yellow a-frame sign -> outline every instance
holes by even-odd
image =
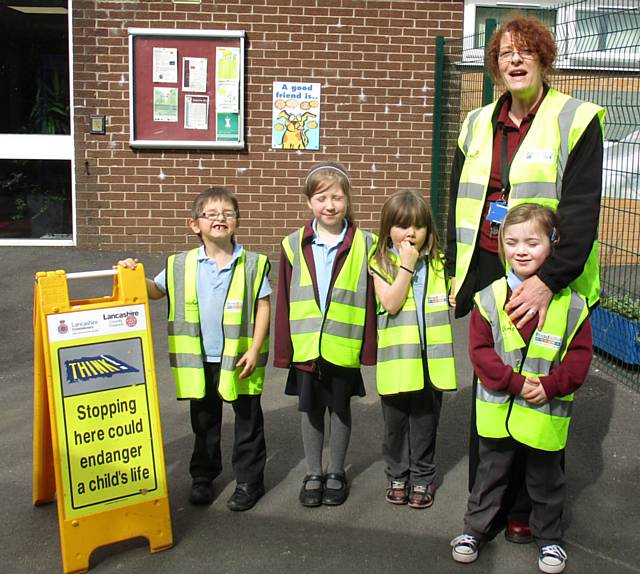
[[[91,552],[97,547],[139,536],[149,539],[151,553],[170,548],[173,544],[148,304],[143,266],[139,264],[135,270],[125,269],[68,274],[63,271],[41,272],[36,275],[34,298],[34,427],[33,504],[42,505],[56,499],[64,573],[88,571]],[[101,298],[70,301],[67,280],[114,274],[113,295]]]

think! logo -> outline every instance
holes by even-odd
[[[133,367],[122,361],[110,355],[103,354],[103,355],[92,357],[84,357],[65,361],[67,380],[70,383],[85,382],[92,379],[107,377],[109,378],[116,374],[139,372],[137,368]]]

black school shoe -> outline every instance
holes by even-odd
[[[189,499],[189,502],[194,505],[208,505],[213,502],[214,494],[212,481],[203,480],[199,480],[193,482]]]
[[[323,501],[324,485],[324,477],[321,475],[306,475],[303,480],[302,488],[300,489],[299,500],[302,505],[306,507],[320,507]],[[309,481],[320,483],[320,487],[315,489],[307,489],[306,486]]]
[[[264,485],[261,483],[252,484],[246,483],[237,483],[236,487],[234,492],[227,502],[227,507],[233,511],[243,511],[251,509],[264,494],[265,492]]]
[[[321,504],[331,506],[337,506],[343,504],[347,499],[349,492],[349,487],[345,473],[329,473],[324,476],[325,482],[325,486]],[[330,480],[335,480],[340,482],[341,486],[339,489],[329,488],[326,483]]]

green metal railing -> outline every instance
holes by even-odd
[[[602,304],[592,317],[595,347],[594,366],[618,380],[640,391],[640,0],[581,0],[549,7],[546,21],[552,21],[558,49],[555,73],[549,78],[552,86],[577,98],[598,103],[606,108],[602,198],[599,230],[602,293]],[[460,126],[467,112],[495,99],[501,91],[491,83],[484,64],[485,32],[488,39],[500,22],[489,18],[478,29],[485,29],[478,35],[461,39],[439,38],[437,46],[436,95],[437,141],[434,133],[432,204],[444,231],[448,206],[450,169]]]

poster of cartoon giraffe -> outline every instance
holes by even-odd
[[[272,149],[308,150],[319,150],[320,119],[320,83],[292,82],[273,82],[272,132]]]

